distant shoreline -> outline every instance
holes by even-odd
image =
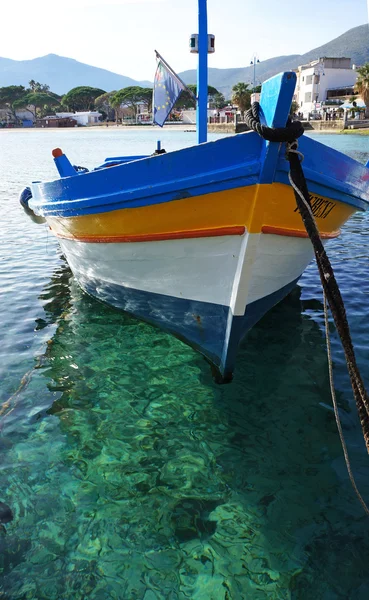
[[[310,129],[306,130],[306,133],[326,134],[343,135],[369,135],[369,128],[363,128],[361,129],[347,129],[343,130],[331,129],[324,129],[320,130]]]
[[[58,131],[62,132],[67,131],[97,131],[95,130],[103,131],[120,130],[118,131],[127,130],[125,131],[139,130],[143,131],[148,130],[155,130],[159,132],[164,130],[192,132],[196,132],[196,125],[184,124],[166,125],[164,129],[154,125],[121,125],[109,124],[108,128],[105,124],[103,125],[97,125],[77,127],[32,127],[0,128],[0,132],[8,132],[45,131]]]
[[[0,128],[0,136],[2,132],[12,133],[41,131],[46,132],[53,132],[57,131],[61,133],[69,131],[100,131],[104,132],[109,131],[145,131],[145,130],[161,132],[176,131],[192,133],[196,133],[196,125],[184,124],[177,124],[167,125],[162,129],[154,125],[121,125],[109,124],[109,126],[101,125],[78,127],[47,127],[43,128],[39,127],[20,128]],[[317,134],[352,135],[360,135],[369,136],[369,128],[361,129],[347,129],[343,130],[331,129],[325,129],[321,130],[309,129],[305,131]],[[219,134],[229,135],[231,134],[220,130]],[[213,131],[211,133],[218,133]]]

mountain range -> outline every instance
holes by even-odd
[[[109,91],[120,89],[132,85],[140,85],[144,87],[152,87],[152,82],[146,81],[140,81],[99,68],[82,63],[70,58],[63,57],[50,53],[46,56],[24,61],[18,61],[0,57],[0,87],[12,85],[25,85],[32,79],[48,85],[53,92],[63,94],[74,87],[82,85],[97,87]],[[298,54],[276,57],[260,62],[256,67],[256,84],[260,83],[279,72],[294,69],[298,67],[320,57],[350,57],[353,64],[361,65],[369,61],[369,28],[366,24],[351,29],[333,40],[302,55]],[[228,98],[230,98],[232,86],[241,81],[253,84],[253,65],[242,68],[217,69],[209,67],[209,84],[216,88]],[[196,83],[196,70],[189,70],[178,74],[186,84]]]
[[[117,90],[134,85],[140,85],[144,87],[152,87],[152,83],[148,81],[137,81],[129,77],[117,74],[110,71],[85,64],[71,58],[62,57],[55,54],[48,55],[30,60],[19,61],[0,57],[0,87],[12,85],[21,85],[28,86],[28,82],[32,79],[41,83],[49,85],[51,91],[61,95],[66,93],[74,87],[83,85],[100,88],[108,91]]]

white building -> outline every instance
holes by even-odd
[[[187,110],[183,110],[181,114],[181,119],[184,124],[188,124],[195,125],[196,123],[197,112],[196,109],[191,109]],[[214,116],[214,110],[215,109],[207,109],[207,115],[208,119]]]
[[[56,113],[56,116],[60,118],[65,118],[69,117],[76,120],[78,125],[83,126],[94,124],[99,122],[99,118],[102,116],[100,112],[94,111],[87,111],[83,112],[74,112],[76,113],[68,112]]]
[[[334,58],[322,57],[305,65],[299,66],[297,70],[297,81],[295,93],[295,100],[299,106],[298,112],[302,112],[305,118],[310,112],[320,111],[325,102],[332,105],[340,103],[338,98],[348,97],[354,93],[354,87],[357,77],[355,65],[351,66],[351,58]]]

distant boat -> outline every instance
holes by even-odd
[[[28,204],[36,214],[43,216],[56,236],[75,276],[83,290],[100,300],[150,322],[176,335],[203,354],[212,362],[223,380],[230,380],[235,366],[237,349],[248,330],[272,307],[290,292],[313,257],[313,250],[302,222],[288,178],[289,164],[285,156],[285,144],[266,142],[253,131],[206,143],[206,124],[207,58],[201,53],[207,42],[206,0],[199,0],[199,97],[198,116],[199,144],[190,148],[148,156],[112,157],[92,172],[77,172],[61,151],[53,151],[61,177],[51,182],[31,184],[32,197]],[[298,147],[305,157],[303,165],[311,198],[311,206],[323,241],[338,236],[342,225],[355,211],[367,209],[369,198],[369,169],[350,158],[312,139],[302,137]],[[295,88],[295,72],[285,72],[264,83],[260,100],[261,114],[269,127],[282,127],[286,124]]]

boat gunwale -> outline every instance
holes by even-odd
[[[98,172],[102,178],[105,173],[104,168],[94,171],[52,181],[33,184],[32,189],[45,197],[48,192],[54,195],[54,188],[59,187],[59,195],[65,195],[67,198],[54,201],[40,201],[36,195],[29,204],[34,211],[43,216],[75,217],[107,212],[127,208],[136,208],[150,204],[159,204],[195,196],[199,196],[258,184],[262,166],[260,160],[255,160],[255,148],[251,148],[251,162],[237,162],[224,168],[206,169],[181,178],[175,177],[165,181],[160,180],[153,184],[146,184],[141,187],[132,187],[125,189],[113,189],[122,184],[115,178],[109,183],[113,192],[79,198],[69,199],[75,182],[76,188],[73,195],[77,196],[82,179]],[[359,210],[365,211],[369,206],[369,168],[344,154],[310,138],[305,138],[301,146],[305,153],[307,163],[311,162],[312,166],[303,166],[309,191],[354,207]],[[326,156],[330,162],[339,159],[345,166],[345,170],[354,174],[359,173],[360,177],[355,176],[352,181],[341,181],[318,169],[311,151],[317,147],[319,155]],[[290,185],[288,177],[289,164],[285,157],[285,146],[281,145],[273,183]],[[111,171],[118,169],[126,169],[131,165],[150,160],[155,157],[148,157],[107,168]],[[167,157],[188,150],[193,150],[197,146],[171,152],[161,156]],[[224,140],[202,144],[202,148]],[[361,188],[355,186],[355,181],[361,182]],[[339,162],[335,169],[339,170]],[[246,134],[240,134],[236,138]]]
[[[122,208],[133,208],[150,204],[158,204],[182,199],[193,196],[202,196],[204,192],[196,192],[192,193],[188,191],[212,187],[204,193],[222,192],[235,187],[246,187],[258,183],[257,175],[260,171],[260,162],[254,161],[242,165],[238,164],[234,167],[215,171],[208,171],[204,174],[192,176],[180,179],[171,179],[165,183],[161,182],[155,185],[148,185],[144,187],[125,190],[118,190],[109,195],[89,197],[73,200],[48,201],[40,203],[34,200],[30,204],[31,208],[44,216],[80,216],[89,214],[113,211]],[[152,198],[163,196],[160,200],[148,203],[145,199]],[[247,179],[251,180],[240,185],[233,182]]]

